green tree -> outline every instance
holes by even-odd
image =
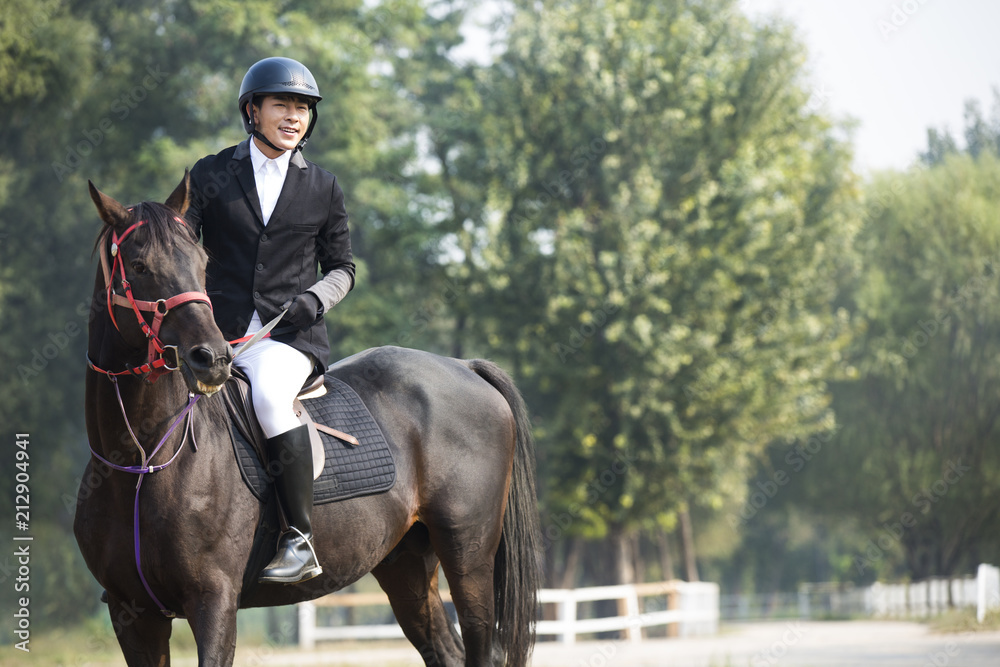
[[[1000,454],[995,444],[1000,434],[997,402],[1000,380],[995,361],[1000,352],[1000,288],[1000,232],[996,186],[1000,173],[1000,162],[992,151],[979,151],[979,156],[953,153],[934,166],[881,174],[868,186],[865,229],[859,240],[864,272],[854,294],[864,330],[848,355],[860,370],[860,381],[836,385],[834,406],[841,429],[831,444],[836,456],[808,474],[816,512],[856,520],[869,540],[852,555],[853,577],[870,580],[877,575],[946,576],[970,571],[978,563],[1000,559]]]
[[[993,108],[991,118],[984,118],[980,103],[976,100],[966,100],[964,117],[965,123],[964,138],[966,143],[964,151],[973,157],[977,157],[984,152],[1000,154],[1000,89],[993,88]],[[919,156],[925,165],[935,166],[943,163],[946,157],[962,152],[954,138],[948,131],[928,128],[928,149]]]
[[[516,3],[505,29],[507,49],[494,66],[473,72],[443,100],[462,103],[470,133],[447,133],[450,144],[436,149],[442,169],[470,193],[476,183],[486,189],[465,209],[463,247],[478,296],[473,307],[474,338],[514,369],[536,413],[548,535],[558,543],[563,536],[612,537],[619,579],[627,577],[634,532],[672,529],[694,503],[718,508],[725,496],[740,493],[750,465],[773,438],[792,438],[832,426],[825,384],[844,342],[845,318],[829,308],[856,223],[846,211],[852,196],[848,152],[824,117],[815,111],[803,82],[801,48],[786,25],[749,23],[731,2]]]
[[[455,68],[446,53],[462,41],[458,31],[465,9],[452,3],[430,3],[434,11],[410,11],[404,31],[400,28],[392,41],[380,46],[378,38],[354,43],[351,49],[376,49],[376,60],[390,73],[378,79],[384,98],[370,101],[372,109],[393,109],[388,122],[393,139],[380,154],[380,160],[365,176],[361,184],[369,195],[360,214],[365,215],[366,225],[358,242],[368,283],[364,295],[352,295],[347,313],[359,323],[349,327],[354,347],[344,349],[345,354],[375,344],[395,344],[464,357],[461,342],[462,304],[467,302],[466,283],[457,283],[452,268],[455,261],[454,228],[461,229],[462,215],[449,199],[447,176],[427,167],[431,158],[417,147],[427,144],[428,136],[440,138],[450,120],[442,120],[430,100],[450,85]],[[389,4],[375,11],[374,26],[382,26]]]

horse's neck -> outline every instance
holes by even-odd
[[[160,377],[153,385],[139,378],[125,377],[113,382],[102,376],[95,377],[88,385],[87,406],[95,428],[91,430],[91,445],[101,456],[118,465],[137,465],[143,457],[136,443],[148,457],[168,431],[174,418],[184,410],[188,401],[185,384],[178,374]],[[165,454],[174,452],[180,444],[184,430],[181,424],[164,444],[157,461]]]

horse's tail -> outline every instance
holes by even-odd
[[[506,655],[506,664],[517,667],[526,665],[535,640],[534,628],[538,609],[537,594],[541,580],[541,538],[535,486],[535,454],[531,428],[523,398],[510,377],[496,364],[483,360],[473,360],[468,362],[470,368],[500,392],[509,404],[516,422],[516,444],[510,489],[505,510],[501,540],[495,559],[494,580],[494,599],[499,645]]]

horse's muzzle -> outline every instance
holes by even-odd
[[[218,391],[230,376],[232,358],[232,351],[228,343],[219,351],[214,350],[210,345],[200,344],[189,347],[182,355],[182,371],[191,391],[200,394],[211,395]]]

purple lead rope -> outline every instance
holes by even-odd
[[[202,396],[191,395],[185,408],[180,412],[152,452],[147,458],[134,436],[125,411],[117,382],[113,381],[121,410],[130,434],[143,455],[144,464],[137,466],[122,466],[112,463],[100,455],[91,447],[92,455],[100,461],[115,470],[139,475],[136,489],[133,513],[134,551],[136,565],[140,579],[146,591],[162,613],[169,618],[175,618],[177,614],[167,609],[153,592],[144,575],[141,564],[139,494],[144,476],[164,469],[176,460],[185,447],[183,439],[174,455],[164,464],[157,466],[144,465],[146,461],[151,461],[173,433],[184,418],[190,416],[192,408]],[[193,427],[189,418],[187,431],[191,434],[193,446],[197,449]]]

